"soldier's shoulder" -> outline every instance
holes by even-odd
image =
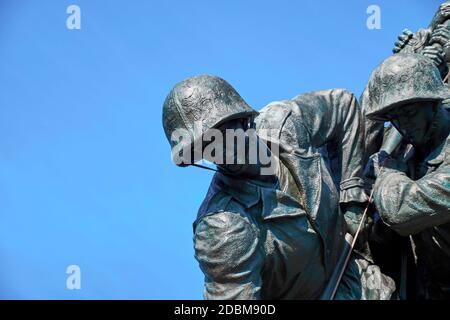
[[[213,180],[205,197],[201,204],[197,214],[197,221],[206,215],[218,212],[227,211],[229,204],[232,199],[230,195],[219,189],[215,185],[214,180]]]
[[[258,129],[271,129],[278,128],[285,120],[290,114],[292,109],[292,105],[291,101],[287,100],[278,101],[272,102],[267,105],[259,111],[259,115],[255,120],[256,125]]]
[[[258,116],[255,121],[257,125],[257,128],[264,129],[275,128],[281,126],[291,114],[297,115],[300,114],[302,109],[310,107],[319,107],[324,104],[326,104],[334,100],[346,100],[355,99],[355,95],[346,89],[338,88],[333,89],[329,89],[304,93],[300,94],[289,100],[284,100],[272,102],[261,109]]]
[[[223,190],[218,184],[216,176],[214,177],[211,183],[208,191],[198,211],[196,219],[194,222],[194,231],[199,222],[205,218],[210,216],[215,215],[221,216],[233,213],[243,215],[245,216],[245,210],[241,204],[233,199],[231,195]]]
[[[253,267],[260,257],[256,254],[260,251],[258,229],[245,217],[234,212],[223,211],[204,217],[199,223],[194,235],[194,246],[195,258],[199,263],[202,270],[208,277],[214,281],[223,283],[227,283],[229,279],[235,277],[241,272],[251,273]]]
[[[251,233],[255,232],[257,229],[256,225],[250,221],[250,219],[246,215],[236,211],[230,211],[224,210],[207,215],[201,218],[198,222],[197,227],[195,233],[196,238],[200,239],[204,237],[210,239],[215,236],[221,239],[225,233],[229,235],[232,233],[237,234],[242,232],[246,233],[250,232]]]
[[[309,92],[300,94],[296,96],[291,100],[300,106],[315,105],[319,102],[324,101],[340,100],[345,99],[345,100],[350,99],[356,99],[353,93],[347,89],[341,88],[332,88],[334,89],[329,89],[314,91]]]
[[[237,260],[242,256],[239,252],[248,250],[251,247],[255,246],[258,241],[258,227],[250,221],[249,217],[238,212],[232,211],[222,211],[207,215],[199,220],[194,233],[194,243],[196,259],[200,262],[207,262],[213,256],[217,258],[230,258],[234,255]]]

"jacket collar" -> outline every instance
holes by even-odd
[[[248,209],[255,205],[259,202],[261,196],[259,190],[258,186],[245,179],[236,178],[232,176],[224,174],[219,172],[215,176],[216,182],[219,188],[224,192],[230,196],[237,201],[247,209]]]
[[[293,197],[286,193],[277,189],[277,186],[269,187],[261,186],[250,180],[246,179],[241,179],[220,173],[217,173],[215,178],[220,189],[226,193],[243,206],[248,209],[259,203],[260,200],[262,204],[262,211],[261,213],[264,220],[280,217],[304,215],[306,214],[299,202],[294,199]]]

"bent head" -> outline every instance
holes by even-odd
[[[197,157],[188,159],[191,155],[190,149],[194,149],[195,154],[199,152],[198,147],[202,148],[202,140],[209,130],[216,129],[223,124],[233,120],[254,117],[258,113],[248,105],[231,85],[219,77],[207,75],[201,75],[189,78],[177,84],[169,93],[165,100],[163,107],[163,125],[166,136],[172,148],[172,158],[177,165],[183,166],[191,164],[201,159]],[[178,156],[180,150],[189,151],[184,153],[184,159]]]
[[[202,158],[210,162],[215,164],[225,170],[231,172],[237,172],[241,171],[244,165],[248,164],[249,140],[249,124],[252,119],[246,118],[241,118],[228,121],[217,127],[215,132],[209,130],[205,135],[203,141],[202,154]]]
[[[440,106],[440,101],[420,101],[402,105],[391,110],[386,116],[408,142],[418,147],[425,146],[432,135],[430,131],[437,111]]]
[[[230,120],[218,127],[215,132],[209,130],[205,136],[202,152],[202,158],[215,164],[224,171],[232,174],[249,177],[254,177],[264,175],[271,175],[275,174],[276,163],[273,157],[278,155],[277,145],[271,147],[275,150],[269,150],[267,143],[258,136],[253,126],[253,122],[251,118]],[[215,138],[211,139],[212,135]]]
[[[272,175],[275,170],[271,156],[278,153],[277,151],[271,153],[264,142],[256,135],[252,120],[259,114],[246,103],[233,87],[224,80],[214,76],[202,75],[189,78],[176,85],[167,96],[163,106],[163,127],[172,149],[172,160],[179,166],[189,166],[202,159],[208,160],[224,170],[234,174],[243,175],[254,175],[256,170],[260,175]],[[264,132],[264,137],[271,135]]]

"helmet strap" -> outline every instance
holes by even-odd
[[[193,166],[204,169],[216,172],[219,172],[219,170],[215,169],[205,166],[197,164],[190,164]]]

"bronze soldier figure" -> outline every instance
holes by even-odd
[[[406,28],[399,37],[393,49],[394,54],[403,53],[414,53],[421,54],[432,60],[439,69],[444,82],[448,82],[449,78],[450,54],[450,1],[446,1],[439,7],[428,28],[418,30],[415,34]],[[366,139],[365,162],[367,162],[369,156],[375,153],[380,149],[383,138],[384,128],[383,124],[366,118],[365,121],[365,133]],[[361,99],[361,106],[364,112],[367,99],[363,96]],[[396,135],[395,127],[391,135]],[[450,97],[445,98],[450,100]]]
[[[409,238],[400,236],[387,227],[379,218],[379,213],[372,213],[374,221],[374,229],[370,236],[370,248],[375,262],[383,271],[394,279],[399,287],[400,299],[408,299],[416,296],[415,268],[414,256]],[[448,82],[450,59],[450,1],[446,1],[438,9],[429,26],[414,33],[406,29],[399,37],[393,50],[394,54],[405,53],[417,53],[429,58],[439,69],[441,77],[444,82]],[[402,139],[401,134],[391,124],[385,127],[383,122],[364,117],[365,137],[366,143],[364,159],[365,164],[371,155],[382,149],[392,152]],[[366,89],[361,98],[361,106],[365,115],[370,100],[367,95],[369,91]],[[368,193],[373,186],[374,176],[365,177]],[[450,106],[450,97],[444,97],[443,106]]]
[[[389,121],[400,133],[408,145],[394,156],[381,152],[372,157],[377,178],[374,187],[374,202],[384,222],[402,236],[411,236],[418,270],[419,285],[418,292],[419,298],[432,299],[450,299],[450,145],[449,141],[450,123],[449,112],[443,102],[450,94],[450,89],[443,84],[439,70],[431,60],[421,55],[399,53],[385,60],[373,73],[366,89],[366,117],[381,122]]]
[[[189,78],[176,85],[166,98],[163,108],[163,126],[175,157],[182,160],[177,165],[188,165],[203,157],[217,165],[218,171],[214,176],[207,194],[193,225],[195,256],[205,276],[204,298],[209,299],[314,299],[327,298],[326,288],[333,283],[346,243],[345,237],[347,228],[344,211],[351,231],[358,222],[362,209],[367,201],[361,177],[363,138],[362,120],[358,104],[353,95],[343,90],[331,90],[302,95],[290,100],[270,104],[258,115],[225,80],[213,76],[204,75]],[[381,273],[378,267],[354,253],[337,291],[336,299],[389,299],[395,287],[393,281]],[[245,156],[238,155],[235,148],[224,148],[223,153],[231,159],[245,159],[241,164],[220,164],[214,156],[204,156],[210,144],[203,138],[214,129],[224,132],[228,129],[249,131],[253,126],[257,129],[247,134]],[[259,146],[276,160],[276,170],[270,175],[261,174],[262,164],[261,158],[253,164],[249,162],[248,143],[253,138],[260,142]],[[334,144],[339,158],[339,192],[319,151],[328,145]],[[179,127],[190,133],[189,138],[174,139],[174,133]],[[179,157],[180,143],[189,153]],[[202,149],[195,155],[195,142]],[[274,135],[265,135],[268,129],[275,131]],[[199,123],[200,130],[194,130],[195,122]]]

